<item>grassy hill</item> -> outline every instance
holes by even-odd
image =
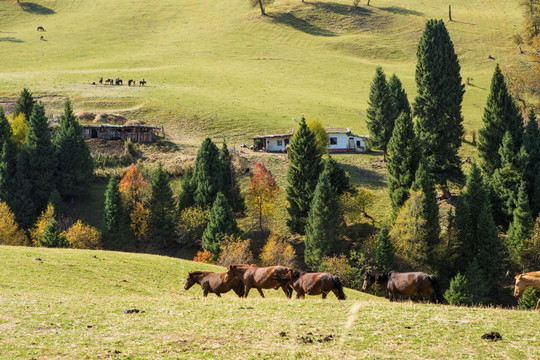
[[[248,142],[252,134],[288,130],[294,126],[293,117],[317,118],[326,125],[351,127],[356,133],[366,133],[365,115],[369,87],[376,65],[382,65],[388,75],[396,73],[402,80],[412,101],[416,90],[414,79],[417,43],[427,18],[448,18],[448,2],[412,0],[373,0],[370,7],[364,2],[354,9],[352,0],[320,1],[279,0],[267,8],[268,17],[261,17],[257,9],[250,9],[246,0],[219,2],[192,0],[135,1],[131,0],[47,0],[21,1],[9,0],[0,2],[0,88],[1,104],[9,103],[25,86],[49,105],[48,112],[58,114],[65,95],[73,99],[77,110],[117,113],[164,127],[178,143],[199,143],[204,136],[227,137],[229,142]],[[467,130],[478,129],[495,62],[503,66],[517,54],[510,37],[521,29],[522,19],[517,0],[504,2],[456,0],[452,4],[454,22],[446,22],[461,63],[463,79],[472,78],[472,86],[467,86],[463,109]],[[147,79],[148,87],[93,86],[100,78]],[[473,148],[464,148],[464,154],[474,153]],[[37,26],[43,26],[47,32],[36,32]],[[489,53],[496,61],[486,59]]]
[[[406,302],[390,303],[384,299],[346,289],[348,300],[339,302],[332,294],[325,302],[318,297],[309,297],[305,300],[287,300],[281,292],[266,290],[266,300],[253,292],[248,299],[239,299],[228,293],[220,299],[212,295],[204,300],[198,285],[187,291],[182,288],[187,272],[195,269],[222,270],[217,267],[165,257],[112,252],[36,248],[0,247],[0,357],[4,359],[316,359],[392,359],[457,358],[496,359],[531,359],[540,357],[537,329],[540,325],[538,313],[488,308],[470,308]],[[503,339],[497,342],[482,340],[481,335],[498,331]],[[145,312],[125,315],[125,310],[135,308]]]

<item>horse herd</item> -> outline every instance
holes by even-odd
[[[216,273],[209,271],[199,271],[189,272],[183,289],[188,290],[195,284],[200,284],[205,298],[210,292],[221,298],[221,294],[232,290],[240,297],[247,298],[251,289],[255,288],[264,299],[263,289],[282,289],[287,298],[291,298],[294,288],[297,298],[305,298],[305,295],[321,295],[324,300],[331,291],[338,299],[345,300],[346,296],[339,278],[329,273],[313,273],[297,271],[289,267],[283,266],[259,267],[254,265],[238,264],[229,266],[226,272]],[[443,303],[444,299],[437,277],[421,272],[412,272],[402,273],[391,271],[389,272],[366,272],[362,289],[367,290],[375,283],[380,284],[388,293],[390,301],[396,300],[399,296],[408,297],[415,295],[422,301],[427,297],[433,302]],[[514,281],[514,296],[518,297],[522,295],[526,288],[530,286],[540,289],[540,271],[516,275]],[[535,310],[539,310],[540,304],[539,298]]]
[[[110,78],[104,80],[101,76],[98,82],[100,84],[119,85],[123,85],[123,80],[119,78],[114,79]],[[129,80],[128,81],[128,86],[134,86],[136,85],[136,81],[131,79]],[[139,81],[139,86],[145,86],[147,82],[143,79]],[[92,84],[95,85],[95,82]]]

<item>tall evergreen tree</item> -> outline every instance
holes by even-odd
[[[224,141],[222,148],[220,152],[220,158],[223,165],[223,193],[227,198],[231,206],[235,212],[239,213],[243,213],[246,209],[245,201],[241,194],[239,184],[238,184],[236,172],[232,163],[231,155],[225,142]]]
[[[208,224],[202,236],[202,248],[211,252],[216,259],[219,255],[221,242],[224,236],[235,235],[240,235],[240,230],[237,225],[232,208],[224,195],[221,192],[217,194],[216,199],[210,211]]]
[[[111,177],[109,181],[105,195],[105,202],[102,226],[102,232],[103,244],[106,249],[125,249],[129,246],[123,242],[127,238],[125,233],[126,227],[127,229],[119,188],[119,182],[115,177]]]
[[[418,94],[413,105],[413,112],[416,117],[416,132],[428,162],[429,168],[435,183],[442,185],[443,191],[448,192],[448,181],[460,182],[464,179],[458,154],[464,129],[462,124],[463,120],[461,107],[464,91],[464,87],[460,73],[460,65],[451,40],[443,21],[430,19],[427,23],[423,34],[419,42],[417,51],[416,80]]]
[[[396,121],[392,136],[388,144],[388,155],[386,165],[388,176],[388,187],[392,209],[392,218],[395,218],[399,209],[405,202],[409,195],[409,190],[414,180],[419,161],[420,155],[418,151],[418,141],[417,141],[412,120],[410,116],[407,112],[402,112]]]
[[[83,194],[88,191],[88,186],[93,176],[94,164],[88,145],[84,138],[82,128],[74,115],[70,99],[65,102],[64,114],[60,117],[60,126],[56,134],[54,143],[56,147],[57,169],[57,188],[62,197],[67,197],[72,198]]]
[[[304,234],[306,223],[314,193],[322,169],[321,156],[314,133],[308,128],[303,117],[291,141],[288,153],[290,161],[287,175],[288,185],[286,191],[289,204],[288,210],[290,217],[287,222],[288,227],[295,233]]]
[[[195,204],[194,196],[195,196],[196,183],[192,180],[193,176],[191,172],[187,171],[183,174],[181,184],[182,182],[182,191],[178,198],[178,213],[182,212],[183,210],[192,206]]]
[[[501,167],[501,158],[498,151],[506,132],[510,133],[514,145],[516,149],[520,149],[522,138],[522,118],[519,110],[507,89],[504,77],[498,65],[497,64],[492,78],[491,87],[482,119],[485,126],[478,131],[478,151],[479,155],[482,160],[481,166],[488,174],[492,174],[496,169]]]
[[[2,147],[5,141],[6,141],[11,138],[12,132],[11,127],[5,115],[4,111],[2,107],[0,107],[0,147]]]
[[[16,103],[16,107],[14,113],[14,117],[18,116],[19,114],[24,113],[26,121],[29,121],[33,111],[33,108],[36,103],[28,89],[25,88],[21,93]]]
[[[39,241],[40,246],[48,247],[53,248],[64,248],[69,247],[69,243],[66,237],[62,234],[60,226],[57,221],[53,218],[46,227],[38,241]]]
[[[223,190],[223,164],[220,158],[220,152],[216,145],[212,142],[210,138],[206,138],[201,145],[196,158],[194,171],[192,179],[194,191],[194,200],[196,205],[203,207],[210,206],[214,201],[218,193]]]
[[[394,74],[388,79],[388,87],[390,95],[393,101],[397,116],[402,113],[411,114],[411,109],[407,94],[403,88],[400,79]]]
[[[14,143],[12,142],[11,137],[12,133],[10,125],[5,115],[2,107],[0,107],[0,200],[5,201],[9,206],[13,205],[11,201],[12,197],[12,191],[14,191],[14,180],[16,168],[16,148]]]
[[[390,271],[394,269],[395,263],[395,250],[390,240],[389,235],[389,231],[385,224],[381,228],[377,239],[375,251],[375,259],[377,266],[380,271]]]
[[[163,168],[161,162],[153,177],[151,186],[152,188],[152,194],[149,203],[149,220],[148,224],[150,234],[154,243],[167,247],[174,238],[175,230],[175,214],[176,206],[173,195],[168,174]]]
[[[33,211],[36,216],[46,206],[51,192],[55,189],[56,183],[55,175],[56,161],[56,152],[52,142],[47,118],[42,104],[36,104],[33,108],[32,114],[30,118],[28,131],[23,149],[28,156],[29,166],[28,178],[31,186],[31,196],[35,207]]]
[[[486,276],[485,271],[481,269],[477,261],[476,256],[469,264],[464,274],[464,275],[467,280],[467,284],[468,292],[472,297],[472,304],[485,304],[489,302],[488,296],[489,288]]]
[[[395,102],[391,95],[385,75],[381,67],[378,66],[373,80],[371,84],[369,96],[368,107],[366,111],[368,120],[367,125],[370,135],[368,142],[369,147],[383,150],[384,159],[386,160],[387,146],[393,131],[395,120],[398,114],[395,107]]]
[[[9,204],[16,217],[17,222],[25,229],[29,229],[33,224],[36,219],[35,209],[37,208],[32,197],[32,184],[30,174],[31,174],[29,157],[24,148],[23,148],[17,158],[14,184],[11,195],[11,204]]]
[[[350,179],[348,175],[340,164],[328,153],[323,161],[324,167],[324,171],[328,172],[330,176],[331,184],[336,191],[337,195],[342,195],[344,192],[351,191]]]
[[[540,131],[536,117],[535,110],[530,110],[528,120],[523,137],[523,145],[529,157],[529,161],[527,167],[525,175],[527,180],[528,192],[532,214],[536,215],[536,214],[540,213]]]
[[[516,270],[521,270],[522,261],[521,256],[525,239],[530,235],[534,225],[534,220],[531,214],[529,204],[525,183],[522,182],[519,188],[516,206],[513,212],[513,219],[509,226],[507,234],[507,245],[511,260],[517,266]]]
[[[343,216],[339,204],[339,200],[335,188],[332,186],[329,172],[323,171],[320,177],[315,191],[310,210],[306,227],[304,261],[312,269],[318,269],[321,263],[322,257],[326,255],[330,256],[341,253],[344,249],[342,236],[340,229],[343,223]]]

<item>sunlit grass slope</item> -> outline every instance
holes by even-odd
[[[207,134],[246,142],[255,133],[289,130],[293,126],[292,117],[317,118],[327,125],[351,127],[356,133],[366,133],[365,115],[369,87],[376,65],[382,65],[388,75],[395,73],[401,78],[411,100],[415,93],[414,74],[416,46],[427,18],[448,18],[448,2],[411,0],[374,0],[371,7],[363,3],[355,9],[351,1],[320,1],[278,0],[267,9],[269,17],[262,17],[243,0],[218,2],[195,0],[46,0],[30,2],[0,1],[0,95],[14,97],[26,86],[37,95],[71,96],[77,109],[99,112],[120,112],[129,117],[163,125],[180,142],[198,142]],[[496,62],[503,64],[517,53],[510,39],[521,27],[521,16],[517,0],[504,2],[456,0],[452,5],[454,21],[447,24],[461,62],[463,79],[472,78],[472,86],[467,86],[463,109],[467,129],[477,129],[489,87],[489,81]],[[91,86],[100,78],[147,79],[148,87]],[[58,113],[61,101],[42,98],[58,107],[48,112]],[[36,32],[37,26],[43,26],[47,32]],[[486,59],[490,53],[496,61]]]

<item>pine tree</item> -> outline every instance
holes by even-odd
[[[192,179],[194,191],[194,201],[196,205],[204,207],[209,206],[213,203],[216,197],[217,193],[223,190],[223,164],[220,158],[220,152],[216,145],[212,142],[210,138],[206,138],[201,145],[196,158],[194,171]]]
[[[49,129],[48,120],[45,114],[43,104],[36,104],[33,108],[32,114],[30,118],[28,131],[26,135],[26,140],[23,148],[28,156],[28,177],[31,187],[31,196],[35,207],[33,211],[36,216],[46,205],[51,193],[55,188],[56,184],[55,172],[56,164],[56,154],[54,146],[51,140],[51,134]]]
[[[239,213],[243,213],[246,209],[245,201],[241,194],[239,184],[238,184],[236,172],[232,163],[231,155],[225,142],[224,141],[220,154],[220,158],[223,165],[223,193],[227,198],[234,212]]]
[[[367,125],[370,135],[368,142],[369,147],[383,150],[384,161],[386,160],[387,146],[393,131],[395,120],[398,114],[395,107],[395,102],[391,95],[385,75],[381,67],[378,66],[373,80],[371,84],[369,96],[368,107],[366,111],[368,120]]]
[[[388,173],[388,186],[390,199],[392,207],[392,218],[395,218],[399,209],[407,199],[409,195],[409,190],[414,180],[416,170],[418,169],[419,156],[418,145],[412,121],[408,113],[402,113],[396,121],[393,133],[388,145],[388,155],[386,165]]]
[[[149,231],[152,237],[153,242],[167,247],[175,237],[175,216],[176,206],[171,188],[168,174],[163,168],[161,162],[153,177],[152,182],[152,194],[149,203]]]
[[[52,248],[64,248],[69,247],[69,243],[66,237],[62,234],[60,226],[56,220],[52,219],[47,226],[41,237],[39,238],[39,242],[40,246]]]
[[[459,306],[464,305],[472,305],[473,301],[473,296],[469,292],[469,287],[465,276],[458,272],[458,274],[451,280],[449,289],[445,292],[444,296],[447,302],[451,305],[455,305]]]
[[[287,190],[287,199],[289,203],[287,210],[290,216],[286,223],[292,232],[304,234],[306,223],[314,192],[322,169],[321,156],[314,134],[307,126],[303,117],[291,141],[288,153],[290,161],[287,176],[288,183]]]
[[[351,191],[350,179],[348,175],[340,164],[328,153],[323,161],[324,167],[324,171],[326,171],[330,174],[331,185],[335,188],[337,195],[342,195],[344,192]]]
[[[313,198],[306,226],[304,259],[306,264],[312,269],[317,269],[321,262],[323,256],[330,256],[338,254],[344,250],[342,236],[340,230],[344,220],[339,204],[339,199],[333,186],[332,186],[329,172],[323,171],[319,179]]]
[[[508,92],[504,78],[498,65],[495,69],[488,98],[482,120],[485,126],[478,131],[478,152],[482,162],[481,166],[488,174],[492,174],[496,169],[501,167],[501,158],[498,151],[506,132],[510,133],[514,145],[516,149],[520,149],[522,138],[522,118],[519,110],[512,97]]]
[[[406,93],[402,86],[400,79],[394,74],[390,78],[388,82],[388,86],[389,92],[394,104],[395,109],[398,116],[402,113],[411,114],[411,109],[410,104]]]
[[[232,208],[226,198],[222,193],[218,193],[210,211],[209,222],[202,236],[202,246],[204,250],[208,250],[213,254],[215,259],[219,257],[219,254],[221,242],[224,236],[235,235],[240,235],[240,230],[237,225]]]
[[[0,148],[2,147],[5,142],[11,138],[12,132],[11,127],[5,115],[4,111],[2,107],[0,107]]]
[[[32,94],[25,87],[21,93],[16,103],[16,107],[14,113],[14,118],[20,114],[24,114],[27,121],[29,120],[32,114],[34,105],[37,103],[33,98]]]
[[[517,265],[516,269],[521,269],[523,264],[521,257],[522,252],[525,239],[530,235],[534,225],[534,220],[530,211],[528,198],[525,184],[523,181],[519,188],[516,206],[513,212],[513,219],[509,226],[507,234],[507,241],[510,258],[515,265]]]
[[[11,205],[12,196],[15,186],[14,181],[16,170],[16,147],[11,138],[12,133],[10,125],[6,118],[2,108],[0,106],[0,200],[4,201],[9,205]]]
[[[26,229],[30,228],[36,219],[35,209],[37,208],[32,197],[32,184],[30,180],[30,170],[29,157],[24,148],[22,150],[17,158],[15,174],[12,191],[8,199],[11,198],[11,203],[8,202],[16,217],[17,222],[24,228]]]
[[[531,110],[529,113],[528,122],[523,137],[523,145],[529,157],[529,160],[525,174],[527,180],[528,192],[532,213],[536,214],[540,213],[540,131],[536,117],[535,111]]]
[[[464,274],[467,282],[468,293],[472,295],[472,304],[485,304],[489,302],[488,295],[489,288],[487,284],[487,278],[485,273],[479,266],[475,256],[469,264]]]
[[[461,161],[458,155],[458,151],[461,145],[461,139],[464,131],[462,121],[461,106],[464,92],[464,88],[460,74],[460,65],[451,40],[443,21],[431,19],[427,21],[424,32],[419,42],[417,52],[416,79],[418,95],[413,105],[413,112],[416,117],[416,132],[424,154],[427,158],[431,174],[436,184],[440,184],[445,192],[448,191],[448,181],[460,182],[464,179],[461,167]]]
[[[389,235],[389,231],[385,224],[381,228],[377,239],[375,251],[375,259],[377,267],[380,271],[390,271],[394,268],[395,264],[395,260],[394,256],[395,250],[390,240]]]
[[[54,142],[56,148],[57,164],[57,186],[61,196],[71,198],[82,195],[88,192],[88,186],[92,179],[94,167],[92,157],[87,143],[83,135],[82,128],[74,115],[71,103],[68,98],[65,103],[64,113],[60,118],[60,126],[56,134]]]
[[[118,181],[115,177],[111,177],[109,181],[105,195],[105,202],[102,226],[102,236],[105,249],[125,249],[129,246],[124,241],[130,237],[125,233],[129,228],[126,223],[125,216],[123,211],[119,189],[119,185]]]

